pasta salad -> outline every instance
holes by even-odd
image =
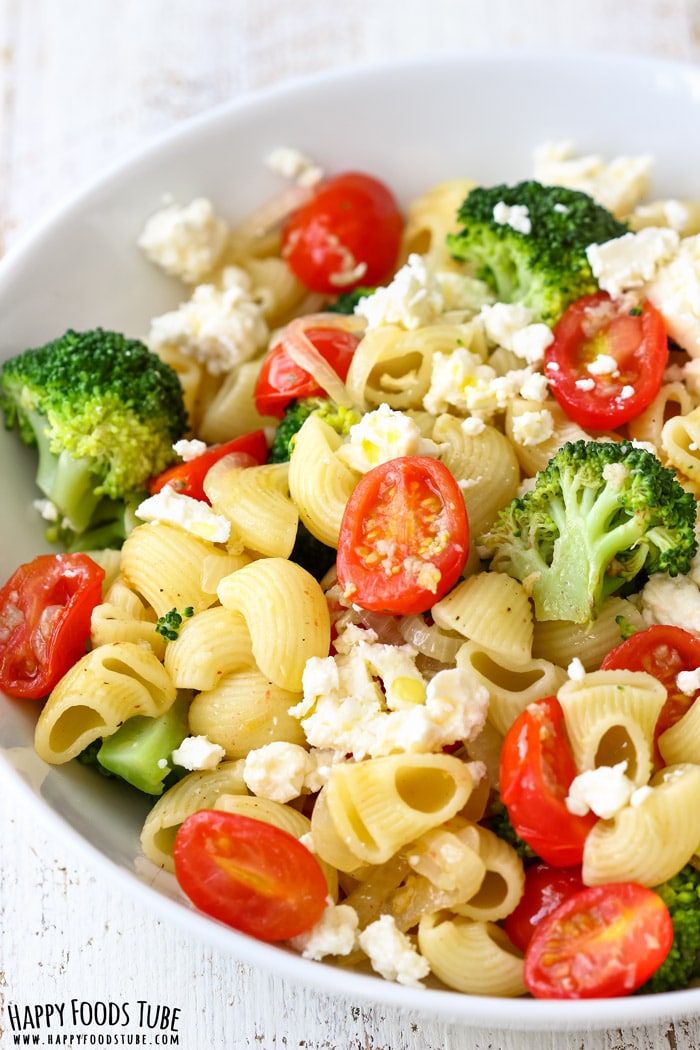
[[[531,179],[488,188],[460,178],[432,187],[402,208],[380,178],[355,170],[329,176],[295,150],[279,149],[268,159],[283,183],[279,195],[233,226],[205,199],[167,203],[146,221],[138,243],[148,260],[181,283],[182,301],[135,340],[104,332],[73,333],[2,366],[0,399],[7,423],[39,448],[39,509],[65,552],[40,556],[11,576],[0,597],[0,687],[39,706],[34,747],[47,764],[81,761],[153,799],[141,836],[143,855],[172,874],[193,906],[251,936],[290,945],[307,958],[367,969],[411,987],[430,982],[470,995],[591,998],[688,987],[700,978],[700,573],[696,527],[700,429],[700,202],[651,199],[651,157],[579,157],[568,144],[549,144],[536,150]],[[55,396],[72,362],[110,356],[75,439]],[[133,425],[141,476],[96,469]]]

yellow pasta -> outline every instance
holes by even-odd
[[[401,259],[405,261],[410,254],[417,253],[424,255],[437,267],[444,269],[457,266],[449,253],[446,240],[447,234],[458,229],[456,218],[457,212],[464,199],[475,184],[471,179],[456,179],[439,184],[413,200],[407,206],[402,242]]]
[[[128,587],[122,578],[118,577],[109,588],[102,603],[94,608],[91,617],[90,643],[92,648],[111,642],[124,641],[148,644],[161,659],[165,648],[164,638],[156,631],[156,617],[153,611],[147,607],[138,595]]]
[[[197,430],[200,438],[210,444],[222,443],[256,430],[261,427],[274,425],[279,421],[272,417],[261,417],[255,409],[254,392],[263,358],[258,358],[240,364],[227,375],[216,392],[203,409]]]
[[[128,585],[145,599],[160,618],[173,608],[192,607],[196,613],[214,604],[217,591],[206,591],[203,586],[202,573],[204,559],[215,550],[214,545],[164,521],[140,525],[129,534],[122,548],[122,574]]]
[[[480,922],[459,916],[452,916],[446,911],[423,916],[418,927],[418,943],[421,954],[428,960],[432,972],[450,988],[473,995],[513,997],[525,994],[526,990],[523,977],[523,960],[500,927],[491,922]]]
[[[229,519],[236,534],[250,551],[270,557],[288,558],[293,549],[298,527],[299,514],[289,495],[288,476],[290,467],[286,463],[241,467],[228,465],[224,456],[208,473],[203,486],[214,510]]]
[[[483,878],[476,892],[452,907],[455,912],[474,920],[495,922],[504,918],[513,911],[522,896],[525,883],[525,875],[523,863],[516,851],[511,845],[486,828],[475,824],[478,840],[478,852],[485,869]]]
[[[77,756],[93,741],[111,735],[129,718],[136,715],[156,717],[168,710],[176,698],[176,689],[153,650],[141,644],[127,641],[104,644],[86,654],[61,679],[50,695],[39,716],[35,732],[35,749],[44,762],[62,764]]]
[[[700,407],[684,415],[675,416],[665,422],[661,432],[661,446],[668,463],[677,469],[694,491],[700,493]]]
[[[165,667],[177,688],[199,691],[213,689],[225,675],[233,671],[252,667],[255,663],[250,635],[242,614],[217,605],[198,613],[184,621],[177,638],[166,645],[164,660]]]
[[[646,626],[642,613],[635,604],[628,600],[613,595],[603,602],[596,618],[591,624],[578,624],[562,621],[534,621],[533,654],[536,658],[547,658],[562,667],[568,667],[572,660],[579,659],[586,671],[597,670],[606,654],[618,645],[628,633],[641,630]]]
[[[191,772],[162,795],[148,813],[140,837],[141,846],[145,856],[158,866],[170,872],[174,872],[173,848],[177,831],[187,817],[202,809],[214,808],[219,798],[236,794],[248,794],[243,775],[244,761],[223,761],[216,769]]]
[[[497,572],[481,572],[466,578],[432,607],[431,614],[436,624],[446,630],[455,631],[479,645],[486,646],[510,665],[526,664],[530,661],[533,635],[533,616],[530,602],[522,584],[511,577]]]
[[[333,429],[317,415],[311,415],[305,421],[295,437],[289,465],[289,488],[300,518],[311,534],[329,547],[337,548],[340,526],[346,504],[360,477],[359,473],[340,460],[335,454],[343,441]]]
[[[662,438],[663,429],[668,420],[678,415],[686,415],[692,411],[694,404],[686,386],[681,382],[676,381],[663,384],[655,398],[647,408],[626,425],[630,438],[653,445],[656,453],[662,460],[666,459]]]
[[[682,763],[691,763],[700,765],[700,706],[695,700],[682,717],[659,735],[657,743],[662,757],[667,765]]]
[[[330,644],[330,617],[324,592],[312,575],[295,563],[279,558],[262,558],[247,565],[223,579],[217,590],[221,604],[242,614],[251,636],[252,650],[260,670],[274,684],[291,691],[301,691],[303,669],[311,657],[326,657]]]
[[[282,740],[303,745],[305,738],[300,722],[288,713],[289,709],[301,700],[301,694],[289,691],[272,682],[256,668],[224,673],[215,687],[198,693],[189,707],[189,722],[191,733],[201,735],[224,748],[228,758],[243,758],[251,751],[273,741]]]

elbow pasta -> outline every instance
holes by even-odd
[[[63,764],[137,714],[156,718],[187,694],[187,731],[224,751],[217,768],[188,770],[154,802],[141,829],[141,851],[154,865],[172,873],[174,840],[185,819],[201,809],[217,809],[281,828],[314,852],[326,878],[329,901],[353,908],[361,931],[385,915],[416,944],[436,981],[471,996],[526,995],[522,954],[510,943],[502,925],[523,897],[527,867],[516,848],[494,832],[503,739],[528,706],[548,697],[558,698],[577,775],[623,764],[631,794],[615,813],[594,823],[583,844],[583,881],[590,886],[628,880],[654,888],[697,855],[700,838],[700,696],[674,725],[657,731],[668,691],[650,672],[599,670],[604,657],[626,637],[648,627],[641,595],[607,597],[591,624],[536,620],[528,587],[511,576],[486,569],[479,540],[565,442],[591,438],[548,393],[525,392],[524,380],[542,371],[541,361],[524,361],[505,335],[498,341],[480,316],[494,296],[448,252],[446,237],[473,182],[460,178],[435,187],[407,204],[399,266],[419,254],[441,281],[442,307],[433,315],[368,322],[326,314],[323,298],[304,289],[281,255],[279,231],[265,211],[236,227],[210,281],[221,286],[225,266],[236,266],[248,277],[269,338],[262,350],[220,376],[175,345],[156,350],[179,376],[194,435],[212,445],[280,422],[255,409],[255,389],[266,349],[276,345],[285,326],[303,319],[356,332],[360,339],[344,382],[328,361],[307,369],[316,382],[333,372],[338,403],[354,417],[389,407],[452,473],[463,495],[472,543],[460,579],[427,613],[384,614],[351,605],[331,570],[322,581],[290,559],[301,531],[337,551],[347,503],[362,478],[361,458],[345,459],[342,450],[353,439],[313,413],[294,435],[288,462],[246,466],[227,456],[210,468],[203,485],[210,508],[232,526],[226,542],[214,542],[186,522],[152,521],[130,531],[92,620],[88,650],[52,691],[36,723],[35,750],[49,764]],[[684,487],[700,495],[700,390],[696,379],[672,377],[670,370],[655,397],[622,431],[598,438],[642,441],[678,473]],[[406,731],[382,741],[381,758],[339,745],[348,729],[370,721],[367,696]],[[276,779],[286,774],[284,748],[254,792],[248,762],[287,743],[304,771],[296,798],[275,800]],[[444,398],[436,375],[468,360],[476,371]],[[160,617],[184,609],[193,610],[168,642],[155,628]],[[478,390],[479,368],[500,380],[521,372],[521,387]],[[665,213],[659,201],[631,217],[639,229]],[[273,204],[277,218],[309,194],[298,188]],[[419,731],[431,687],[436,701],[427,745]],[[337,746],[318,746],[309,726],[322,720]],[[453,674],[457,696],[438,692],[439,674]],[[487,693],[482,719],[469,722],[470,703]],[[543,421],[542,435],[528,438],[526,418]],[[345,962],[365,965],[368,959],[356,945]],[[460,715],[463,720],[446,739],[437,732]],[[384,460],[400,456],[387,438]],[[319,702],[339,696],[335,709]]]

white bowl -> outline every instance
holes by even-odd
[[[629,56],[531,53],[439,57],[352,69],[284,85],[224,107],[186,125],[123,165],[76,198],[23,245],[8,255],[0,268],[0,359],[59,334],[68,327],[111,326],[134,336],[144,335],[150,317],[176,304],[180,289],[143,260],[134,243],[143,223],[167,192],[182,202],[206,194],[230,220],[239,219],[281,187],[279,178],[265,169],[264,158],[277,145],[297,146],[330,172],[351,168],[372,171],[386,180],[404,201],[446,178],[464,176],[489,183],[531,176],[533,147],[546,140],[571,140],[578,152],[599,152],[605,156],[650,153],[655,157],[654,195],[700,197],[700,68]],[[147,806],[78,765],[48,769],[32,752],[35,705],[0,698],[0,769],[72,845],[85,849],[92,863],[164,917],[245,961],[344,996],[400,1006],[468,1025],[538,1029],[618,1027],[700,1013],[700,991],[602,1001],[568,1002],[475,998],[432,988],[419,992],[369,976],[337,969],[249,939],[195,912],[181,897],[172,879],[139,862],[138,834]],[[0,577],[5,580],[18,564],[44,549],[43,529],[32,506],[34,460],[13,435],[1,431],[0,448],[4,484],[0,510]]]

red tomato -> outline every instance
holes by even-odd
[[[584,428],[601,429],[615,428],[639,415],[651,402],[660,388],[668,358],[668,340],[662,315],[646,300],[639,312],[631,312],[602,292],[577,299],[566,311],[554,327],[554,340],[545,352],[545,372],[555,397],[570,418]],[[594,374],[590,369],[600,354],[616,359],[617,367],[613,373]]]
[[[376,178],[363,173],[349,172],[334,177],[321,184],[312,198],[291,215],[284,226],[282,236],[282,253],[292,271],[305,286],[314,291],[326,294],[335,294],[362,285],[378,284],[389,275],[396,263],[404,223],[397,203],[389,188]]]
[[[274,346],[266,356],[257,380],[254,395],[257,412],[261,415],[282,418],[285,409],[292,400],[311,397],[323,396],[325,392],[307,371],[293,361],[287,352],[283,340]],[[309,328],[305,334],[314,346],[344,382],[347,375],[354,352],[360,340],[355,334],[336,327],[320,328]]]
[[[151,495],[158,493],[164,486],[169,484],[179,493],[205,502],[209,502],[204,492],[203,485],[206,475],[213,465],[225,456],[234,453],[242,454],[250,457],[250,465],[262,465],[267,461],[268,449],[263,429],[258,430],[212,447],[194,459],[175,464],[151,479],[148,486]]]
[[[101,601],[104,570],[84,553],[41,555],[18,568],[0,591],[0,689],[12,696],[30,699],[46,697],[67,671],[84,653],[89,636],[92,610]]]
[[[504,928],[513,945],[524,953],[538,924],[572,894],[584,888],[580,867],[555,867],[542,862],[529,864],[525,872],[525,885],[522,898],[514,910],[503,922]]]
[[[515,831],[546,862],[555,866],[571,866],[581,864],[585,839],[598,818],[592,813],[581,816],[570,813],[565,803],[569,787],[577,773],[565,729],[563,711],[556,697],[552,696],[530,704],[517,718],[505,735],[500,758],[499,785],[500,795]]]
[[[601,665],[602,669],[622,669],[634,671],[645,671],[660,681],[667,689],[667,698],[656,724],[655,733],[656,737],[682,717],[700,693],[700,689],[690,696],[683,693],[676,684],[677,675],[682,671],[690,671],[700,667],[700,639],[679,627],[664,625],[655,625],[633,635],[608,653]]]
[[[293,836],[279,828],[242,815],[216,810],[201,810],[186,818],[178,830],[174,846],[175,873],[182,889],[198,908],[217,919],[245,933],[265,941],[287,940],[311,928],[320,918],[325,908],[328,890],[323,872],[315,856]]]
[[[525,955],[524,978],[529,991],[537,998],[573,999],[606,998],[629,995],[645,983],[664,961],[673,942],[673,926],[667,907],[656,893],[636,883],[622,882],[588,887],[570,896],[536,928]]]
[[[469,548],[469,528],[464,500],[454,477],[445,465],[431,457],[409,456],[391,460],[372,469],[360,479],[348,502],[342,519],[337,556],[337,576],[344,593],[354,603],[367,610],[402,615],[420,613],[432,607],[458,580],[466,561]]]

